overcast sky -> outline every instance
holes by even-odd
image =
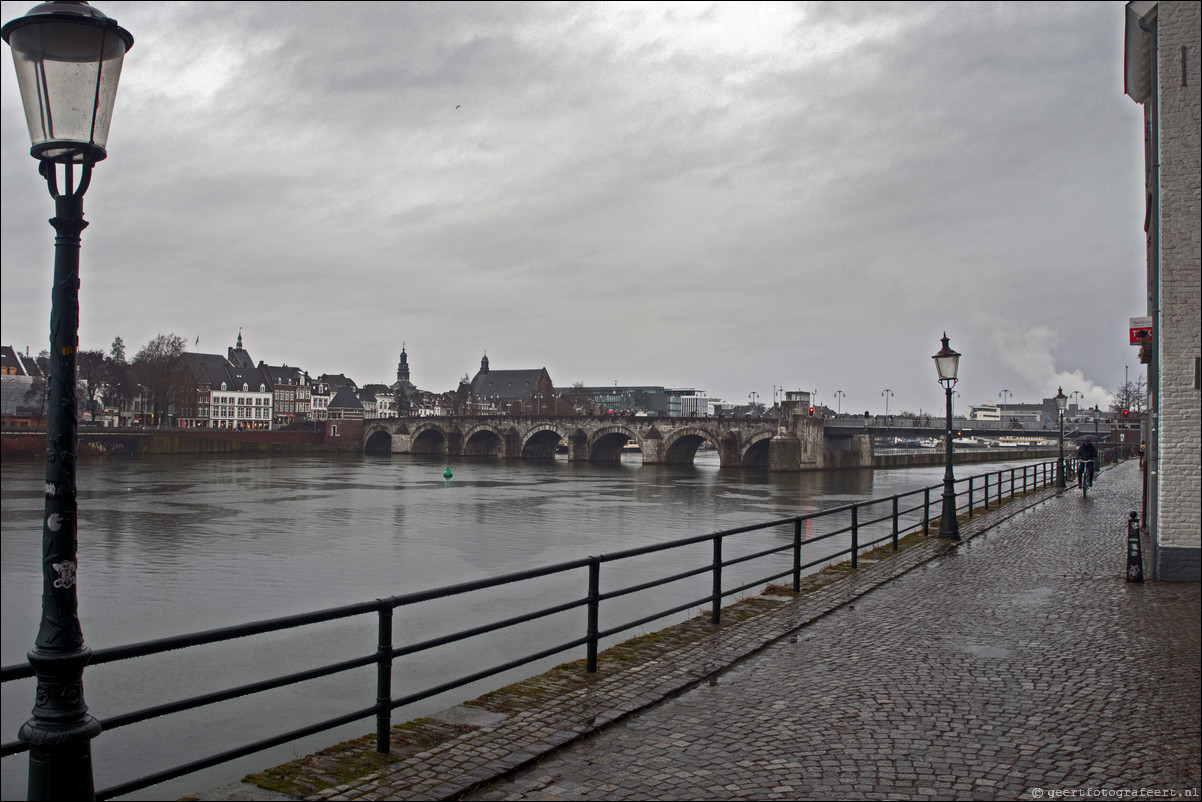
[[[931,359],[945,330],[962,357],[958,405],[1039,400],[1063,388],[1105,408],[1114,387],[1143,373],[1128,339],[1128,318],[1145,314],[1141,108],[1122,93],[1123,2],[1029,3],[192,3],[99,1],[95,5],[132,33],[107,151],[84,200],[80,347],[106,349],[120,335],[131,356],[156,333],[179,333],[194,351],[223,354],[241,332],[252,358],[370,382],[393,382],[403,342],[419,388],[448,391],[487,354],[493,369],[547,368],[554,383],[690,386],[734,402],[771,401],[774,388],[816,390],[819,401],[849,411],[891,411],[941,411],[944,399]],[[52,205],[30,147],[8,54],[2,73],[2,342],[35,353],[47,347],[53,250]],[[23,15],[34,3],[3,2],[3,21]]]

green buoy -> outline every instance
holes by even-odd
[[[452,472],[449,466],[445,470],[443,474],[444,478],[448,480],[452,478]]]

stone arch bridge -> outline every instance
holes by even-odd
[[[784,423],[766,419],[708,418],[662,418],[595,416],[536,416],[481,415],[364,420],[363,451],[378,454],[395,453],[514,459],[552,459],[563,444],[570,462],[617,462],[628,443],[639,447],[645,464],[691,464],[698,450],[707,444],[717,451],[721,467],[759,467],[777,471],[819,470],[838,467],[872,467],[871,436],[861,433],[824,433],[823,420],[797,415],[787,417]]]

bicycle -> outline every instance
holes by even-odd
[[[1078,459],[1077,468],[1077,474],[1078,486],[1081,490],[1083,499],[1087,497],[1089,488],[1092,487],[1095,471],[1093,460],[1084,460]]]

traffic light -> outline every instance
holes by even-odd
[[[815,407],[811,406],[809,408],[809,416],[813,416],[815,411]]]

